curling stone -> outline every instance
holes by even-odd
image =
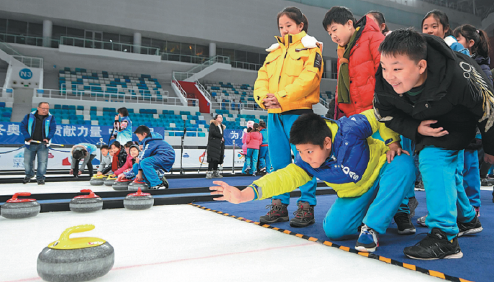
[[[13,219],[17,219],[24,218],[33,217],[39,214],[41,208],[39,203],[34,199],[18,199],[19,196],[31,196],[31,193],[27,192],[22,192],[20,193],[15,193],[11,199],[7,200],[5,204],[1,208],[1,215],[6,218]]]
[[[97,176],[93,176],[90,181],[90,185],[96,186],[100,186],[104,184],[108,176],[106,175],[95,175]]]
[[[138,190],[136,193],[128,194],[126,197],[123,202],[124,203],[124,207],[131,210],[142,210],[151,208],[154,204],[154,198],[148,193],[142,193],[141,188],[138,188]]]
[[[90,223],[86,225],[81,225],[68,228],[63,232],[58,240],[46,246],[38,256],[37,263],[37,273],[43,280],[55,282],[62,281],[66,282],[85,281],[92,280],[108,273],[114,265],[114,249],[109,243],[104,240],[99,238],[90,237],[68,238],[73,233],[83,232],[92,230],[96,227]]]
[[[113,189],[116,190],[128,190],[128,188],[129,184],[133,181],[131,179],[123,178],[120,180],[115,180],[112,186]]]
[[[137,191],[140,187],[142,191],[143,190],[149,189],[149,187],[145,182],[141,181],[134,180],[133,182],[128,185],[128,190],[131,191]]]
[[[89,189],[84,189],[79,192],[84,193],[89,193],[89,195],[87,195],[77,196],[72,199],[69,204],[70,210],[76,212],[91,212],[101,210],[103,206],[103,200],[97,195]]]
[[[104,182],[105,186],[112,186],[113,184],[117,179],[115,175],[110,175]]]

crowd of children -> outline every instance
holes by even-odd
[[[268,110],[267,134],[273,172],[255,181],[242,191],[222,181],[216,181],[212,194],[222,196],[215,199],[237,203],[268,198],[272,199],[270,211],[259,219],[262,224],[288,220],[289,191],[299,188],[302,195],[290,226],[303,227],[314,223],[315,177],[324,181],[337,192],[338,198],[329,210],[322,224],[327,236],[335,241],[357,236],[356,250],[373,253],[379,245],[379,235],[384,234],[393,218],[397,224],[399,234],[414,234],[415,229],[411,221],[417,203],[414,193],[414,185],[419,171],[425,190],[428,215],[420,218],[419,223],[429,228],[428,236],[415,245],[404,249],[406,257],[425,260],[463,257],[457,238],[466,234],[473,234],[483,231],[479,218],[481,177],[494,161],[494,93],[486,32],[470,25],[463,25],[452,31],[445,13],[435,10],[426,14],[421,24],[422,33],[410,29],[388,30],[383,13],[372,11],[357,21],[347,7],[332,7],[322,20],[323,28],[337,45],[338,71],[336,98],[325,119],[312,113],[311,106],[318,102],[319,85],[322,72],[321,42],[308,35],[308,20],[297,7],[287,7],[277,15],[280,36],[271,47],[254,86],[254,97],[259,106]],[[291,164],[290,146],[296,160]]]

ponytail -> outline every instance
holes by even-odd
[[[464,37],[467,41],[474,40],[474,45],[469,48],[472,55],[479,55],[483,57],[489,57],[489,51],[490,47],[489,44],[488,37],[485,31],[480,29],[476,29],[473,25],[465,24],[458,27],[454,30],[454,36],[457,37],[460,35]]]

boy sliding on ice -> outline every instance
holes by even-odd
[[[213,195],[223,195],[215,200],[224,200],[234,203],[265,199],[273,196],[292,191],[316,177],[328,183],[338,193],[338,198],[329,210],[323,222],[323,227],[327,236],[334,240],[340,240],[359,233],[357,228],[361,227],[361,232],[355,247],[358,251],[374,252],[379,245],[378,234],[384,234],[406,193],[406,188],[414,182],[414,163],[408,152],[401,149],[399,136],[376,120],[371,109],[359,114],[337,120],[326,120],[315,114],[304,114],[295,121],[290,132],[290,143],[294,144],[298,152],[295,163],[261,178],[242,191],[221,181],[213,182],[219,186],[211,187]],[[381,141],[370,137],[379,130],[384,140],[388,140],[389,148]]]

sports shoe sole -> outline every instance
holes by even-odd
[[[355,246],[355,249],[361,252],[366,252],[370,253],[371,252],[375,252],[377,248],[380,245],[378,245],[372,248],[367,248],[363,246]]]
[[[460,251],[459,253],[446,256],[443,259],[458,259],[463,257],[463,253]],[[411,256],[405,253],[406,256],[412,259],[421,260],[435,260],[440,259],[442,258],[420,258]]]
[[[461,230],[458,234],[458,237],[460,237],[464,235],[475,234],[481,232],[483,229],[483,227],[479,227],[477,228],[471,229],[461,232]]]
[[[287,217],[278,217],[277,219],[271,220],[260,220],[260,224],[268,224],[278,222],[285,222],[289,220],[289,219],[288,215]]]
[[[290,226],[293,227],[298,227],[296,228],[305,227],[315,223],[315,219],[312,220],[306,223],[290,222]]]
[[[399,235],[407,235],[414,234],[416,233],[416,229],[414,228],[412,229],[406,229],[402,231],[398,230],[397,231]]]

